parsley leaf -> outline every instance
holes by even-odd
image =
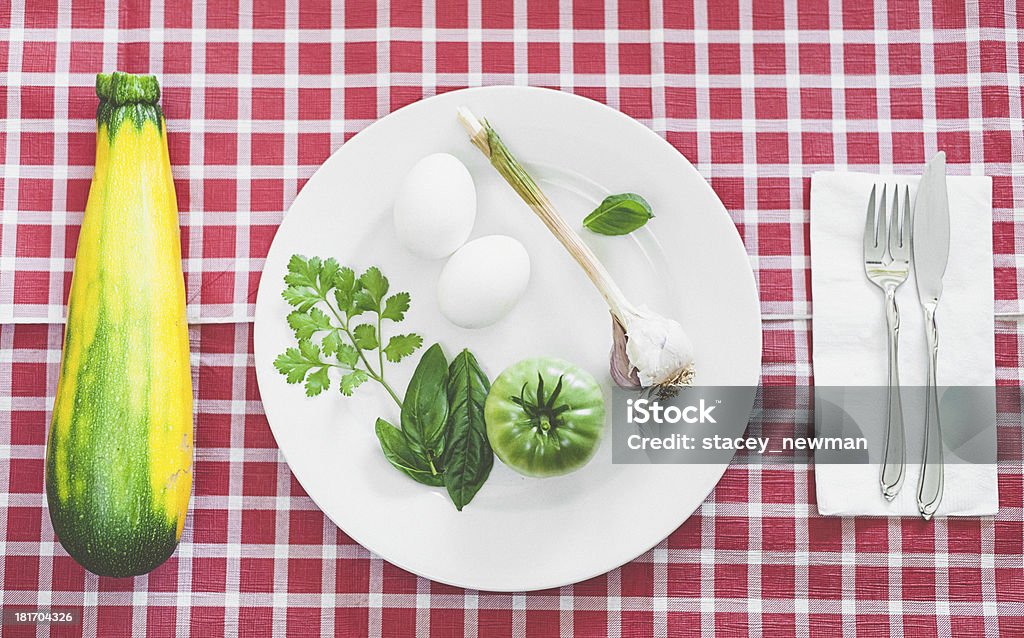
[[[410,295],[406,292],[399,292],[387,298],[384,309],[381,314],[382,318],[397,322],[403,321],[405,312],[409,309],[410,303]]]
[[[390,362],[396,363],[405,357],[410,355],[418,349],[422,344],[422,337],[415,334],[401,334],[391,337],[383,350],[386,357]]]
[[[362,324],[355,327],[353,334],[355,345],[364,350],[372,350],[378,347],[378,343],[376,331],[376,327],[371,324]]]

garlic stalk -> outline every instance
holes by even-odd
[[[618,385],[628,388],[691,385],[694,374],[693,345],[678,321],[657,314],[645,306],[634,306],[626,297],[596,256],[566,223],[541,189],[509,151],[498,135],[485,120],[481,121],[465,107],[459,107],[457,116],[473,143],[543,222],[581,267],[607,303],[613,318],[613,347],[611,357],[612,377]]]

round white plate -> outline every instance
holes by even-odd
[[[468,346],[492,380],[510,363],[537,355],[561,357],[582,366],[603,382],[609,401],[611,384],[607,368],[611,324],[606,307],[578,266],[469,142],[454,115],[461,104],[489,121],[534,174],[570,224],[575,226],[608,193],[634,191],[647,197],[657,217],[629,237],[602,237],[580,231],[634,303],[643,303],[682,322],[696,345],[699,385],[756,385],[760,372],[761,334],[758,298],[749,262],[738,233],[719,199],[690,163],[664,140],[634,120],[597,102],[549,89],[494,87],[454,91],[410,105],[369,126],[332,155],[304,186],[281,225],[267,257],[255,310],[255,361],[261,395],[272,432],[297,479],[320,508],[353,539],[395,565],[440,582],[475,589],[513,591],[556,587],[598,575],[638,557],[676,529],[701,503],[724,473],[725,465],[612,465],[609,433],[595,458],[581,471],[556,479],[529,479],[496,462],[489,480],[462,513],[455,510],[444,491],[417,484],[392,468],[383,457],[373,427],[378,415],[398,424],[397,408],[380,387],[368,382],[349,398],[338,393],[336,380],[327,394],[307,399],[300,385],[288,385],[271,362],[295,340],[285,320],[290,309],[280,296],[287,262],[293,253],[331,257],[358,270],[378,265],[396,290],[410,291],[413,303],[405,321],[389,330],[422,334],[426,346],[440,341],[449,357]],[[396,240],[390,212],[398,184],[417,160],[433,152],[449,152],[464,161],[478,189],[478,216],[470,239],[500,232],[518,238],[531,254],[532,274],[528,290],[511,314],[492,327],[475,331],[455,327],[439,314],[435,285],[444,261],[424,261],[408,253]],[[420,353],[386,369],[390,382],[402,394]]]

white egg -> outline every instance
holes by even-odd
[[[394,225],[399,241],[412,253],[426,259],[438,259],[450,255],[468,239],[475,220],[477,201],[475,186],[470,173],[460,160],[447,153],[436,153],[424,157],[409,171],[399,188],[393,210]]]
[[[441,273],[438,284],[438,301],[441,312],[449,321],[463,328],[481,328],[493,324],[510,312],[526,289],[530,275],[530,258],[522,244],[514,238],[502,235],[490,235],[471,241],[458,250],[448,261]]]

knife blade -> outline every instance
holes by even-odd
[[[947,265],[950,239],[948,194],[946,184],[945,153],[940,151],[928,163],[919,184],[914,205],[912,242],[915,273],[919,297],[922,304],[927,302],[938,303],[942,293],[942,279]]]
[[[948,261],[950,235],[948,196],[945,171],[945,154],[940,151],[930,160],[920,181],[915,199],[912,241],[913,258],[919,298],[925,317],[925,327],[929,358],[923,456],[921,471],[918,483],[917,502],[920,514],[926,520],[930,520],[936,512],[943,497],[944,481],[943,448],[937,386],[937,366],[939,346],[936,311],[942,292],[942,280]]]

